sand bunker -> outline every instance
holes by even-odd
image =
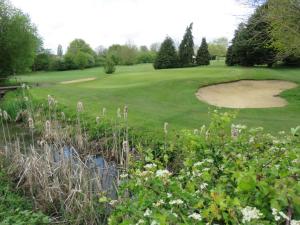
[[[93,77],[91,78],[80,79],[74,80],[61,82],[61,84],[71,84],[84,82],[89,81],[95,80],[97,78]]]
[[[243,80],[235,82],[228,83],[218,84],[205,87],[199,89],[196,95],[198,99],[212,105],[220,107],[235,108],[261,108],[282,107],[288,104],[286,100],[278,96],[282,91],[293,88],[297,87],[297,84],[292,82],[275,80],[265,80],[261,81],[247,80]]]

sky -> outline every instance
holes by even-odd
[[[162,42],[166,36],[172,37],[177,44],[180,42],[187,26],[193,21],[193,29],[194,41],[196,45],[200,45],[202,37],[206,37],[208,41],[224,36],[231,39],[238,24],[250,14],[251,10],[244,5],[240,4],[237,0],[11,0],[12,4],[26,13],[30,15],[32,22],[37,26],[39,34],[43,39],[44,47],[56,51],[58,44],[61,44],[65,50],[71,41],[77,38],[82,38],[94,48],[101,45],[105,47],[118,43],[119,44],[131,43],[139,46],[144,45],[150,46],[153,42]]]

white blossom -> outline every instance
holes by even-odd
[[[128,177],[128,174],[122,174],[121,173],[120,178],[124,179],[124,178]]]
[[[280,220],[280,216],[278,214],[278,210],[276,208],[272,208],[272,214],[274,217],[275,221],[279,221]]]
[[[207,183],[204,183],[200,185],[200,189],[202,190],[206,188],[208,185]]]
[[[281,211],[280,210],[279,215],[286,220],[289,220],[289,217],[286,215]]]
[[[161,199],[155,203],[152,204],[156,207],[162,206],[161,205],[165,204],[164,200]]]
[[[170,205],[179,205],[184,203],[181,199],[178,199],[170,201]]]
[[[241,210],[243,217],[242,222],[245,223],[245,222],[249,222],[254,219],[258,219],[264,215],[259,211],[259,210],[254,207],[246,206],[248,207],[246,207]]]
[[[155,220],[154,219],[151,223],[151,225],[159,225],[159,223]]]
[[[172,194],[171,193],[167,193],[167,197],[170,198],[172,197]]]
[[[157,170],[156,173],[156,177],[167,177],[171,175],[171,173],[167,170]]]
[[[196,220],[201,221],[202,219],[201,215],[198,213],[194,213],[188,216],[188,217],[193,219]]]
[[[150,164],[148,164],[143,167],[146,169],[151,169],[156,167],[158,166],[154,163]]]
[[[142,219],[140,219],[136,224],[136,225],[140,225],[145,223],[146,222]]]
[[[290,225],[300,225],[300,220],[291,220],[291,221]]]
[[[148,207],[144,213],[144,216],[147,217],[149,217],[152,213],[152,212]]]

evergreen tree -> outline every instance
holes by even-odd
[[[157,69],[175,68],[178,67],[178,59],[176,51],[173,40],[169,37],[167,37],[161,45],[161,46],[158,53],[154,63],[154,68]]]
[[[200,48],[199,48],[197,53],[196,60],[197,65],[209,65],[210,63],[210,55],[208,49],[208,45],[205,38],[203,38],[202,41]]]
[[[183,39],[179,47],[179,59],[181,66],[185,67],[187,66],[191,66],[193,65],[194,47],[193,37],[192,33],[192,29],[193,23],[191,23],[186,29],[186,31],[183,37]]]
[[[59,44],[57,50],[57,56],[62,57],[63,56],[63,52],[62,45]]]
[[[226,63],[227,66],[234,66],[233,57],[233,53],[232,46],[229,46],[227,50],[225,63]]]

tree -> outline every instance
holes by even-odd
[[[89,67],[91,67],[95,65],[96,56],[95,52],[92,49],[84,40],[80,39],[74,39],[70,44],[64,57],[66,69],[83,69]]]
[[[49,49],[41,49],[41,50],[36,56],[34,60],[34,64],[32,66],[32,70],[34,71],[38,71],[42,70],[46,71],[50,69],[50,66],[54,57],[51,53]]]
[[[210,43],[208,45],[209,52],[211,57],[225,57],[226,55],[228,44],[228,39],[226,37],[222,37],[214,40]]]
[[[199,65],[209,65],[210,63],[210,55],[208,49],[208,45],[205,38],[202,38],[201,46],[200,47],[197,53],[196,60],[196,64]]]
[[[63,55],[63,50],[62,45],[59,44],[57,50],[57,56],[62,57]]]
[[[109,57],[106,59],[106,61],[104,65],[104,69],[106,74],[111,74],[115,72],[115,70],[116,70],[114,61]]]
[[[31,23],[30,18],[21,11],[12,6],[8,1],[4,0],[0,0],[0,77],[6,77],[13,74],[23,72],[30,69],[34,61],[35,54],[42,43],[37,33],[36,27]]]
[[[181,66],[183,66],[184,67],[193,65],[194,47],[193,37],[192,32],[193,23],[192,23],[187,27],[182,41],[179,46],[179,59]]]
[[[169,37],[166,37],[166,38],[163,43],[162,43],[154,63],[154,68],[157,69],[175,68],[178,67],[178,58],[174,44],[173,40]]]

